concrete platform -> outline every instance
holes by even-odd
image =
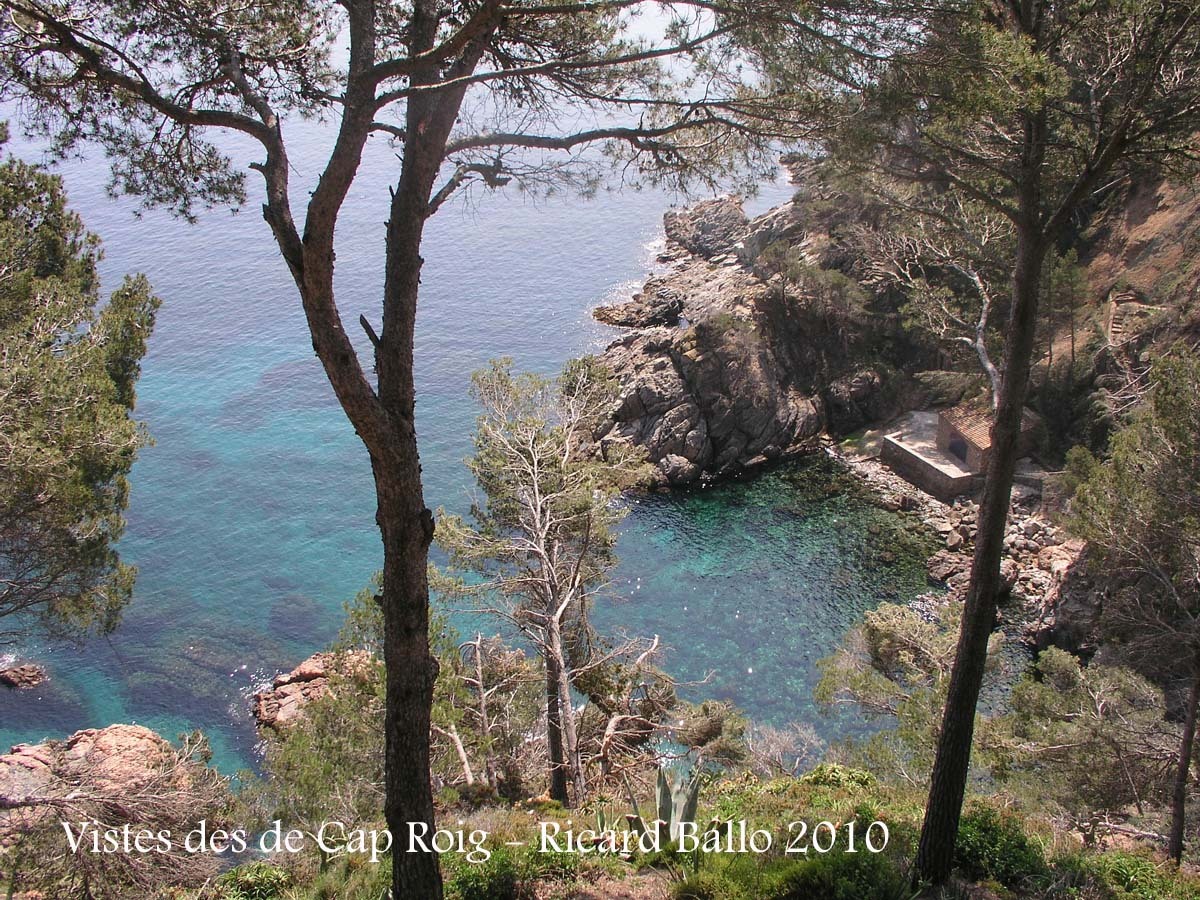
[[[882,439],[880,458],[899,474],[921,489],[944,501],[972,491],[982,482],[982,475],[970,471],[962,461],[938,448],[936,443],[938,416],[936,411],[915,411],[900,419]]]

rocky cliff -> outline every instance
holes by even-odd
[[[787,247],[819,271],[821,254],[792,202],[750,221],[736,198],[721,198],[664,216],[667,249],[659,260],[665,266],[628,302],[595,310],[597,320],[631,330],[606,348],[601,359],[618,377],[623,388],[611,418],[597,435],[601,448],[609,441],[633,442],[645,448],[663,483],[685,484],[703,476],[719,477],[810,448],[825,429],[847,432],[887,411],[881,365],[863,365],[871,345],[881,322],[855,321],[856,309],[832,334],[830,324],[839,317],[803,287],[766,263],[768,248]]]

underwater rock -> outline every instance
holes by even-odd
[[[47,674],[45,668],[40,665],[32,663],[23,663],[10,665],[0,669],[0,683],[14,689],[27,689],[35,687],[46,680]]]

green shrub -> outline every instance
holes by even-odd
[[[217,896],[222,900],[279,900],[283,891],[292,885],[292,878],[287,870],[261,861],[257,861],[237,866],[224,874],[217,880]]]
[[[795,863],[769,878],[762,895],[763,900],[910,900],[917,895],[904,872],[886,855],[861,851],[853,854],[843,852],[826,855],[818,855]]]
[[[382,900],[389,895],[391,884],[391,862],[389,856],[377,864],[372,864],[363,855],[349,854],[332,861],[324,870],[318,873],[303,889],[282,895],[287,900]]]
[[[869,788],[876,785],[877,779],[871,772],[834,763],[821,763],[808,772],[800,776],[798,780],[804,784],[836,788]]]
[[[447,866],[448,859],[443,858],[446,895],[454,900],[522,900],[533,895],[523,891],[523,881],[518,863],[513,854],[504,848],[494,850],[489,860],[482,863],[471,863],[460,861]]]
[[[536,881],[569,881],[575,878],[579,865],[578,855],[565,853],[540,853],[528,848],[517,852],[499,847],[484,863],[469,863],[457,855],[443,855],[441,859],[447,900],[528,900],[535,896]]]
[[[1105,900],[1200,900],[1200,879],[1181,874],[1143,854],[1117,851],[1100,854],[1081,851],[1057,856],[1053,862],[1053,874],[1063,890],[1079,896],[1101,897]]]
[[[740,885],[719,872],[698,872],[674,887],[671,894],[672,900],[747,900],[750,894]]]
[[[980,806],[969,810],[961,819],[955,851],[955,863],[963,875],[974,880],[996,880],[1007,887],[1015,888],[1044,880],[1047,868],[1041,847],[1025,833],[1022,821],[1015,815],[999,812],[992,807]]]

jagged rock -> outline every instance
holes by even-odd
[[[697,466],[686,458],[676,454],[669,454],[659,461],[658,465],[669,484],[683,484],[694,480],[700,474]]]
[[[592,311],[597,320],[610,325],[631,328],[643,328],[655,326],[675,326],[678,322],[683,306],[683,300],[679,293],[666,284],[656,284],[652,281],[647,283],[645,290],[625,303],[599,307]]]
[[[836,313],[750,263],[770,244],[784,239],[815,265],[820,265],[819,239],[804,232],[801,212],[791,202],[749,223],[737,198],[725,197],[663,216],[669,247],[683,249],[670,270],[651,277],[634,300],[595,311],[599,320],[640,330],[613,341],[600,359],[617,377],[622,389],[611,415],[592,435],[600,452],[618,441],[644,447],[662,482],[680,485],[704,476],[719,477],[812,448],[821,432],[847,433],[882,415],[887,392],[880,372],[863,365],[864,354],[876,344],[874,324],[870,341],[852,325],[832,320]]]
[[[290,672],[276,676],[271,687],[256,692],[252,699],[252,713],[260,728],[268,728],[280,731],[294,724],[301,715],[306,704],[326,693],[329,688],[329,678],[336,664],[338,673],[350,675],[368,671],[373,656],[366,651],[352,651],[342,654],[324,652],[315,654],[302,662]]]
[[[799,211],[794,204],[788,203],[774,209],[756,218],[748,224],[745,235],[738,250],[739,259],[746,265],[752,265],[768,247],[779,241],[793,242],[804,237],[804,227]],[[760,277],[770,273],[758,271]]]
[[[1021,573],[1021,569],[1017,562],[1012,559],[1006,559],[1002,560],[1000,569],[1001,593],[1010,592],[1016,584]]]
[[[956,576],[969,572],[971,564],[971,558],[963,554],[947,550],[938,550],[927,562],[927,571],[931,579],[936,582],[948,583]]]
[[[745,235],[749,221],[743,210],[740,197],[723,197],[700,203],[685,209],[670,211],[664,215],[664,225],[667,239],[692,253],[707,259],[729,253]]]
[[[819,434],[824,424],[822,401],[797,389],[773,349],[759,331],[755,312],[767,289],[750,274],[736,269],[714,269],[694,258],[678,267],[670,276],[671,285],[686,297],[684,313],[693,323],[687,329],[647,328],[616,340],[601,357],[623,385],[611,418],[596,434],[601,449],[611,441],[631,442],[643,447],[669,483],[684,484],[705,474],[729,474],[758,460],[773,459],[799,448]]]
[[[31,663],[11,665],[0,669],[0,683],[12,688],[21,689],[28,689],[36,686],[46,680],[47,676],[46,670],[42,666]]]
[[[944,537],[955,531],[955,525],[947,518],[932,518],[927,523],[933,530]]]
[[[829,384],[823,395],[826,406],[828,425],[831,431],[841,434],[850,433],[877,419],[882,411],[880,406],[882,379],[878,372],[865,369],[835,380]]]

